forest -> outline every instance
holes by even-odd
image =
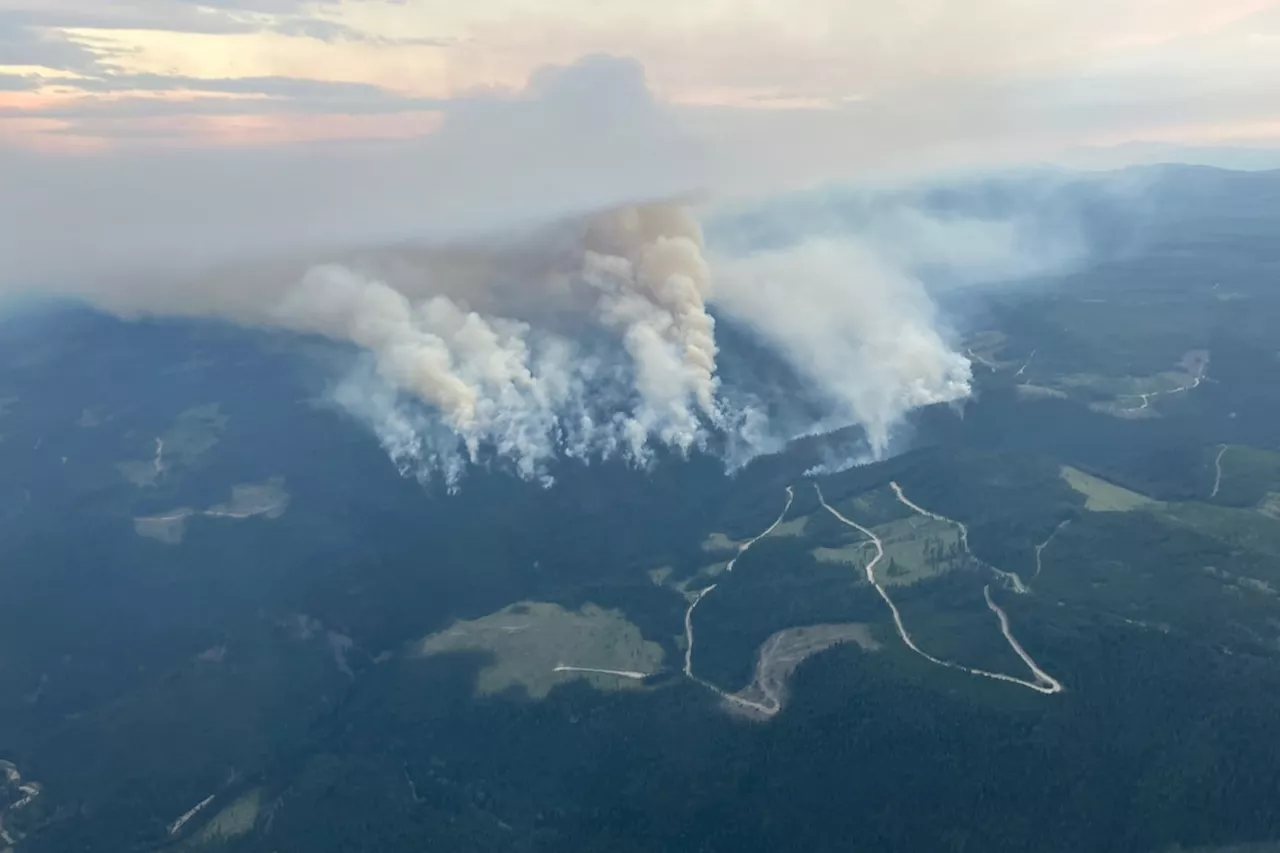
[[[1249,850],[1280,838],[1280,594],[1280,433],[1280,367],[1274,332],[1280,317],[1280,243],[1257,236],[1246,205],[1231,228],[1207,227],[1186,209],[1138,251],[1126,238],[1065,279],[993,288],[978,309],[961,290],[938,300],[995,347],[993,367],[976,365],[973,399],[914,412],[891,459],[832,472],[831,460],[863,439],[858,428],[801,439],[732,473],[713,452],[663,457],[645,471],[617,462],[558,465],[553,489],[478,467],[458,494],[400,476],[362,425],[321,404],[334,355],[313,342],[205,322],[121,321],[62,307],[57,322],[30,333],[0,328],[0,400],[17,399],[0,417],[0,762],[40,788],[34,800],[0,773],[0,823],[17,853],[84,851],[619,851],[950,851],[1082,853]],[[662,650],[663,666],[629,691],[569,678],[540,700],[518,689],[477,696],[477,673],[494,662],[490,651],[412,655],[422,639],[520,602],[610,609]],[[782,628],[831,623],[865,624],[878,649],[847,642],[806,659],[793,675],[784,710],[765,721],[727,713],[718,694],[683,672],[688,622],[696,629],[695,674],[726,693],[750,683],[761,644]],[[1065,687],[1051,696],[935,663],[903,643],[884,599],[866,577],[870,541],[825,511],[817,496],[885,537],[922,518],[895,497],[892,483],[931,514],[917,551],[892,550],[879,570],[918,644],[940,659],[1028,679],[988,600],[1002,610],[1024,651]],[[278,519],[191,518],[179,545],[137,535],[134,517],[225,502],[231,486],[278,479],[290,502]],[[145,461],[188,411],[217,412],[177,478],[143,488],[121,476],[120,463]],[[777,390],[797,381],[753,350],[750,330],[725,327],[726,363]],[[1172,387],[1188,351],[1209,353],[1203,382],[1140,407],[1117,407],[1117,388]],[[1129,496],[1127,506],[1101,508],[1080,481]],[[786,532],[749,542],[776,521],[792,488]],[[944,209],[979,202],[959,191],[929,200]],[[1222,199],[1205,190],[1203,215],[1222,223]],[[714,584],[690,617],[692,595]],[[1005,204],[997,186],[978,200]]]

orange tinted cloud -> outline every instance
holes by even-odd
[[[442,115],[435,111],[416,111],[372,116],[357,116],[341,114],[290,114],[156,117],[136,120],[140,129],[157,133],[166,132],[190,144],[222,146],[254,146],[344,140],[386,140],[411,139],[429,134],[439,127]]]
[[[342,114],[249,114],[148,116],[123,118],[104,115],[89,121],[37,118],[0,118],[0,143],[52,153],[76,153],[84,151],[155,146],[172,147],[252,147],[345,140],[355,141],[412,139],[432,133],[440,124],[442,114],[432,111],[416,111],[372,116],[357,116]]]
[[[70,122],[58,119],[0,117],[0,148],[10,147],[52,154],[78,154],[104,150],[109,147],[107,141],[96,137],[80,135],[74,132]]]
[[[160,118],[130,110],[137,138],[156,133],[156,126],[187,127],[200,133],[182,144],[281,144],[328,130],[305,131],[300,113],[359,114],[326,123],[360,138],[380,138],[431,124],[421,117],[396,118],[395,95],[446,100],[497,89],[516,93],[536,69],[596,52],[637,58],[646,68],[649,85],[661,100],[686,106],[760,111],[839,110],[857,102],[919,115],[912,123],[929,124],[931,111],[953,111],[952,87],[966,89],[972,124],[1019,129],[1025,106],[1070,112],[1059,126],[1073,123],[1079,138],[1099,132],[1091,116],[1094,101],[1130,100],[1137,106],[1192,90],[1247,89],[1269,73],[1280,74],[1280,60],[1267,59],[1256,45],[1276,36],[1251,16],[1280,6],[1275,0],[975,0],[963,3],[934,0],[785,0],[653,2],[649,0],[479,0],[447,4],[432,0],[333,0],[275,13],[204,10],[242,24],[239,30],[177,31],[143,27],[89,26],[48,28],[116,73],[211,80],[273,78],[373,86],[391,94],[384,105],[290,104],[290,96],[277,97],[278,109],[247,108],[238,122],[206,116]],[[76,103],[74,81],[0,102],[34,114],[81,103],[98,123],[112,102],[146,97],[194,100],[193,93],[104,92]],[[82,1],[87,17],[96,7],[87,0],[58,0],[64,12]],[[330,26],[337,35],[313,37],[305,24]],[[124,109],[114,130],[129,138]],[[1221,126],[1223,116],[1204,113],[1200,120]]]

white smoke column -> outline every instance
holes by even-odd
[[[474,432],[478,392],[454,373],[452,356],[444,340],[421,326],[407,297],[388,286],[342,266],[326,265],[310,270],[297,289],[283,300],[274,314],[285,326],[350,341],[376,354],[379,373],[396,386],[409,389],[440,410],[451,427],[464,436]]]
[[[372,354],[380,381],[424,403],[456,437],[473,463],[489,449],[512,463],[525,478],[544,477],[548,463],[561,452],[580,459],[621,453],[642,464],[658,443],[687,452],[706,438],[705,425],[723,423],[716,398],[714,321],[705,309],[712,276],[702,253],[702,232],[690,213],[678,204],[652,203],[593,214],[579,222],[581,240],[570,257],[549,255],[536,244],[495,246],[490,264],[456,266],[427,264],[417,271],[392,268],[394,279],[336,264],[313,267],[270,313],[272,323],[353,343]],[[525,305],[532,317],[582,314],[616,333],[632,364],[624,374],[601,371],[570,342],[521,320],[483,315],[460,305],[458,295],[509,308]],[[401,463],[443,459],[449,453],[436,430],[426,430],[404,407],[358,396],[347,389],[346,398],[365,419],[382,418],[373,427]],[[458,270],[490,273],[465,282],[455,279]],[[407,438],[412,429],[428,433],[415,443]]]
[[[408,298],[385,284],[338,265],[313,268],[274,313],[280,324],[352,342],[373,354],[378,375],[394,388],[408,392],[433,408],[443,423],[461,440],[471,461],[478,461],[482,443],[491,442],[495,453],[514,462],[521,477],[534,478],[555,455],[560,432],[558,414],[583,387],[570,376],[572,362],[557,342],[548,342],[548,355],[537,362],[550,376],[534,375],[527,324],[499,318],[486,318],[438,295],[413,306]],[[378,407],[363,401],[359,411],[383,418],[375,427],[385,443],[398,447],[397,456],[447,455],[444,450],[408,440],[409,416],[379,401]]]
[[[636,413],[629,430],[629,444],[637,456],[646,434],[656,433],[662,441],[687,451],[702,435],[699,413],[713,423],[721,422],[716,400],[717,387],[714,322],[705,305],[711,293],[711,271],[703,255],[703,232],[687,208],[677,203],[651,203],[629,206],[598,214],[590,221],[584,245],[583,278],[601,291],[597,312],[602,324],[622,331],[623,342],[635,365],[638,391],[645,405]]]
[[[825,395],[841,419],[864,426],[874,458],[885,455],[893,429],[907,412],[922,406],[962,399],[971,393],[971,369],[968,360],[948,347],[936,327],[934,307],[920,283],[883,262],[866,248],[848,241],[813,240],[788,248],[763,252],[717,262],[719,285],[716,306],[753,329]]]

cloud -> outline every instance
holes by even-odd
[[[0,6],[0,26],[19,27],[32,31],[48,33],[66,29],[89,30],[163,30],[173,32],[220,34],[251,32],[261,27],[218,11],[208,6],[163,0],[141,3],[137,2],[82,4],[39,1],[41,2],[20,3],[11,9]]]
[[[283,77],[213,79],[155,75],[111,75],[58,80],[35,74],[0,75],[0,88],[10,79],[12,91],[39,91],[54,83],[70,85],[83,94],[62,94],[37,112],[41,118],[67,120],[75,133],[94,133],[128,139],[131,134],[124,120],[163,116],[261,116],[302,115],[320,113],[368,116],[443,109],[454,104],[440,99],[407,97],[364,83],[331,82]],[[30,117],[34,112],[27,107],[0,107],[0,117]],[[110,121],[119,132],[107,133],[102,120]],[[98,97],[109,92],[110,98]]]
[[[120,0],[110,3],[85,3],[74,0],[7,0],[0,7],[0,29],[20,28],[45,37],[56,37],[63,31],[73,31],[85,38],[129,31],[196,34],[212,36],[240,35],[266,32],[288,37],[312,39],[323,42],[369,42],[380,45],[400,44],[441,47],[450,44],[450,40],[425,37],[400,37],[370,34],[338,21],[315,15],[316,3],[262,0],[251,2],[192,2],[188,0]],[[48,67],[67,69],[66,65],[47,63]],[[6,54],[4,60],[14,65]]]
[[[6,12],[0,8],[0,62],[7,66],[20,66],[41,67],[75,72],[94,71],[97,67],[97,58],[92,52],[79,45],[73,43],[60,33],[30,25],[25,17]]]
[[[713,152],[708,159],[736,185],[752,178],[758,187],[788,187],[803,181],[1043,159],[1080,145],[1109,145],[1137,138],[1213,140],[1258,135],[1280,119],[1270,81],[1280,74],[1280,4],[1266,0],[1128,0],[1028,3],[982,0],[960,6],[913,0],[893,4],[803,0],[735,6],[696,2],[656,13],[640,0],[491,1],[465,4],[347,0],[323,3],[199,3],[180,0],[128,0],[110,5],[79,0],[0,0],[0,15],[51,41],[43,47],[48,68],[86,72],[100,79],[79,97],[10,100],[38,128],[23,143],[34,148],[73,135],[106,144],[150,143],[152,116],[230,115],[238,103],[249,116],[276,115],[282,125],[325,109],[313,94],[243,95],[216,106],[203,97],[144,104],[126,87],[132,78],[292,80],[368,86],[332,103],[333,111],[364,117],[372,130],[398,110],[418,110],[422,100],[454,102],[460,114],[477,92],[517,91],[538,68],[597,53],[637,58],[658,101],[681,112],[681,129]],[[186,144],[225,144],[223,134],[202,140],[207,124],[188,122]],[[50,53],[53,40],[82,52],[62,62]],[[351,123],[354,138],[370,136]]]
[[[37,77],[30,75],[22,75],[0,74],[0,91],[31,91],[38,88],[42,85],[41,80]]]
[[[12,176],[0,201],[0,254],[8,260],[0,275],[0,287],[58,285],[89,274],[109,278],[152,271],[199,270],[219,261],[322,252],[388,241],[473,232],[614,204],[621,200],[666,197],[696,188],[707,172],[698,144],[685,136],[671,111],[654,101],[643,84],[643,70],[634,62],[596,57],[562,69],[544,71],[525,92],[482,94],[443,107],[439,132],[408,144],[362,148],[233,152],[209,150],[109,154],[91,158],[55,159],[0,149],[0,169]]]

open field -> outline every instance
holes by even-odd
[[[215,505],[204,511],[206,515],[220,517],[243,518],[261,515],[272,519],[281,517],[288,505],[289,497],[281,478],[273,478],[263,483],[257,484],[240,484],[232,487],[231,499],[228,503]]]
[[[1231,444],[1215,448],[1205,448],[1205,465],[1214,471],[1214,484],[1217,491],[1211,491],[1209,497],[1217,502],[1237,505],[1252,504],[1265,505],[1270,495],[1280,492],[1280,453],[1239,444]]]
[[[182,412],[167,431],[153,439],[155,452],[150,458],[117,463],[116,468],[123,477],[140,488],[154,487],[168,470],[178,467],[194,467],[218,444],[226,427],[227,417],[221,413],[219,405],[215,403],[191,408]]]
[[[806,528],[809,520],[807,516],[801,516],[779,524],[769,535],[776,537],[801,537],[805,535]]]
[[[679,579],[672,579],[673,567],[667,566],[647,571],[648,578],[657,586],[665,587],[684,595],[690,594],[690,589],[710,584],[725,571],[729,565],[728,559],[699,567],[696,571]]]
[[[227,417],[221,413],[219,405],[215,403],[196,407],[186,410],[179,415],[174,425],[162,436],[168,456],[177,463],[188,466],[195,464],[217,444],[225,430]]]
[[[648,571],[647,574],[651,581],[657,586],[664,586],[671,575],[673,570],[671,566],[663,566]]]
[[[179,508],[154,516],[138,517],[134,519],[134,531],[140,536],[173,545],[180,544],[185,536],[187,520],[200,512],[189,508]]]
[[[1176,369],[1140,375],[1081,372],[1066,373],[1052,377],[1039,377],[1036,384],[1018,386],[1019,394],[1028,397],[1080,397],[1089,401],[1087,406],[1093,411],[1125,419],[1161,417],[1155,404],[1197,389],[1206,378],[1210,360],[1208,350],[1192,350],[1184,353],[1176,364]]]
[[[160,470],[153,460],[132,460],[117,463],[116,468],[122,477],[139,488],[148,488],[157,485],[160,474]]]
[[[559,666],[652,674],[661,669],[664,651],[658,644],[644,639],[637,627],[618,610],[605,610],[589,603],[576,613],[547,602],[520,602],[481,618],[456,622],[451,626],[416,643],[412,654],[425,657],[461,651],[484,651],[493,654],[493,661],[479,671],[476,686],[477,694],[488,695],[520,687],[533,699],[545,698],[556,685],[580,677],[600,689],[635,689],[641,681],[598,673],[554,670]]]
[[[1157,506],[1158,502],[1148,497],[1116,485],[1069,466],[1062,466],[1060,475],[1075,490],[1086,497],[1086,509],[1096,512],[1125,512]]]
[[[882,647],[872,636],[868,625],[860,623],[826,624],[789,628],[773,634],[760,646],[753,682],[734,696],[747,702],[727,702],[726,707],[735,712],[758,718],[767,716],[762,712],[753,709],[753,705],[780,710],[786,705],[788,681],[799,665],[808,658],[838,644],[853,642],[866,651],[877,651]]]
[[[256,826],[262,805],[262,789],[254,789],[235,800],[220,811],[191,838],[183,849],[197,850],[225,843],[248,834]]]
[[[709,552],[727,552],[736,551],[743,542],[730,539],[723,533],[719,532],[713,532],[702,542],[702,550]]]
[[[996,330],[988,330],[975,333],[965,341],[964,354],[978,366],[991,370],[995,370],[1007,367],[1015,363],[1002,361],[999,357],[1006,346],[1008,341],[1007,335],[1003,332]]]
[[[955,526],[936,519],[914,516],[878,525],[871,529],[880,537],[885,555],[876,568],[876,581],[885,586],[904,586],[941,575],[966,564],[969,559],[963,550],[959,531]],[[814,557],[823,563],[844,562],[864,570],[867,562],[875,557],[876,552],[869,541],[865,540],[837,548],[819,547],[812,552]]]
[[[1065,392],[1054,388],[1028,383],[1016,385],[1016,392],[1022,397],[1028,399],[1066,399],[1068,396]]]
[[[239,520],[255,517],[278,519],[286,510],[290,501],[282,478],[273,478],[261,484],[243,484],[232,487],[230,500],[224,504],[218,504],[204,510],[183,507],[151,516],[135,517],[134,528],[138,535],[168,544],[179,544],[184,538],[188,520],[198,516]]]

